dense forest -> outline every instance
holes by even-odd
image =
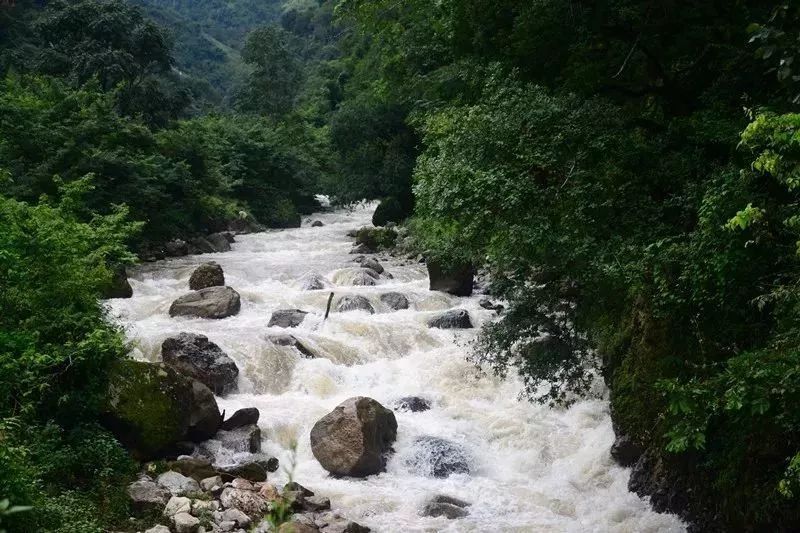
[[[449,269],[478,268],[492,279],[491,291],[509,305],[503,319],[484,328],[469,354],[478,366],[501,377],[517,371],[526,383],[525,399],[561,409],[594,392],[593,377],[601,374],[609,389],[619,460],[635,467],[629,488],[649,497],[656,510],[678,513],[701,531],[793,531],[800,528],[800,287],[800,196],[800,78],[794,65],[800,33],[800,8],[790,3],[653,1],[319,0],[280,2],[193,0],[21,0],[0,7],[0,499],[36,512],[0,508],[0,528],[24,531],[97,531],[124,527],[129,514],[123,488],[137,466],[99,419],[109,367],[128,355],[124,337],[99,302],[121,267],[160,254],[165,242],[227,229],[243,220],[254,227],[290,228],[319,207],[313,194],[326,192],[338,206],[380,198],[374,223],[402,222],[410,229],[414,249]]]

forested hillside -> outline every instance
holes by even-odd
[[[412,234],[406,246],[452,271],[478,269],[490,279],[492,294],[508,303],[502,319],[485,327],[469,355],[484,370],[502,376],[519,372],[525,383],[524,399],[561,409],[596,392],[595,374],[606,380],[618,440],[612,454],[633,471],[630,486],[660,510],[678,513],[698,531],[795,531],[800,529],[800,288],[800,169],[800,76],[796,70],[800,9],[792,4],[744,1],[618,0],[610,2],[491,0],[323,0],[306,2],[187,0],[19,0],[0,9],[0,417],[0,498],[41,509],[0,518],[23,531],[96,531],[119,526],[129,515],[120,486],[136,469],[119,443],[99,423],[99,405],[108,367],[126,356],[127,346],[98,303],[122,265],[162,253],[165,241],[208,234],[245,222],[253,228],[294,226],[317,206],[312,194],[327,192],[338,206],[380,198],[374,223],[403,222]]]

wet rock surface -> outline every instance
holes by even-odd
[[[214,319],[220,319],[235,315],[240,311],[241,303],[239,294],[230,287],[220,287],[216,286],[199,290],[180,297],[174,301],[169,310],[170,317],[184,316]]]

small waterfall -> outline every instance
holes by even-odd
[[[676,517],[654,513],[646,502],[627,490],[629,471],[614,464],[608,453],[614,438],[606,400],[583,401],[567,409],[552,409],[518,400],[521,382],[512,377],[504,381],[488,376],[480,377],[466,359],[467,344],[477,331],[428,329],[426,321],[439,311],[455,308],[467,309],[477,328],[495,315],[477,305],[480,297],[460,298],[428,291],[425,266],[381,256],[381,261],[393,278],[382,277],[373,285],[352,285],[355,263],[347,230],[369,224],[373,205],[351,211],[341,210],[313,216],[325,225],[237,236],[232,252],[180,258],[141,266],[131,274],[134,298],[109,302],[134,344],[136,358],[159,361],[161,341],[182,331],[205,334],[233,358],[240,370],[239,393],[219,399],[220,408],[230,413],[241,407],[258,407],[264,450],[289,465],[292,443],[298,444],[294,478],[331,499],[334,509],[378,532],[681,532],[686,528]],[[418,396],[430,401],[431,409],[423,412],[397,411],[398,439],[385,473],[362,480],[331,478],[312,456],[308,437],[313,423],[343,400],[358,395],[371,397],[391,408],[402,397]],[[168,317],[171,301],[188,291],[188,279],[195,266],[212,259],[223,267],[227,284],[242,294],[242,312],[223,321]],[[442,479],[426,476],[413,453],[421,437],[441,438],[453,443],[469,459],[469,473],[459,472]],[[420,516],[420,510],[428,499],[441,493],[471,502],[468,516],[455,520]],[[327,321],[322,321],[330,291],[338,297],[356,294],[368,298],[376,314],[359,311],[336,313],[334,307]],[[289,330],[267,327],[272,311],[287,308],[309,311],[300,327]],[[386,292],[400,292],[409,299],[409,310],[391,311],[379,298]],[[276,344],[269,336],[290,333],[317,357],[307,358],[294,347]],[[310,273],[322,276],[330,286],[314,292],[300,289]],[[277,483],[285,481],[286,473],[277,473]]]

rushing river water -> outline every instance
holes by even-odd
[[[326,225],[238,236],[232,252],[180,258],[144,265],[132,273],[133,299],[109,301],[135,346],[136,357],[158,362],[162,340],[181,331],[205,334],[233,358],[240,370],[239,393],[218,400],[229,416],[237,408],[253,406],[259,408],[264,451],[278,457],[285,468],[291,463],[293,442],[297,443],[293,478],[330,499],[336,511],[379,532],[447,531],[460,532],[672,532],[686,529],[676,517],[654,513],[645,501],[626,490],[629,471],[614,464],[608,452],[614,438],[606,400],[584,401],[562,411],[518,401],[520,382],[479,376],[465,358],[466,344],[477,330],[430,330],[425,321],[439,310],[467,308],[476,327],[495,315],[478,307],[479,297],[459,298],[428,290],[425,266],[384,258],[382,262],[394,279],[383,279],[374,287],[347,286],[353,265],[347,230],[369,224],[371,207],[316,215]],[[308,437],[314,422],[351,396],[370,396],[389,408],[400,396],[423,396],[433,403],[429,412],[396,412],[399,435],[385,473],[362,480],[331,478],[312,456]],[[168,317],[170,302],[188,291],[188,279],[195,266],[212,259],[223,267],[227,284],[240,292],[243,307],[238,315],[220,321]],[[471,474],[456,474],[444,479],[427,478],[415,468],[411,444],[420,436],[442,437],[461,444],[471,458]],[[300,280],[309,273],[320,273],[331,282],[337,296],[356,293],[368,297],[377,311],[373,316],[363,312],[335,313],[322,322],[329,291],[301,291]],[[456,520],[420,517],[419,511],[430,497],[443,493],[472,502],[469,516]],[[295,307],[311,312],[298,329],[267,328],[272,310]],[[294,348],[273,345],[267,335],[289,331],[320,356],[315,359],[303,358]],[[411,309],[390,313],[378,296],[387,291],[403,292],[411,303]],[[278,484],[286,479],[286,473],[275,474]]]

